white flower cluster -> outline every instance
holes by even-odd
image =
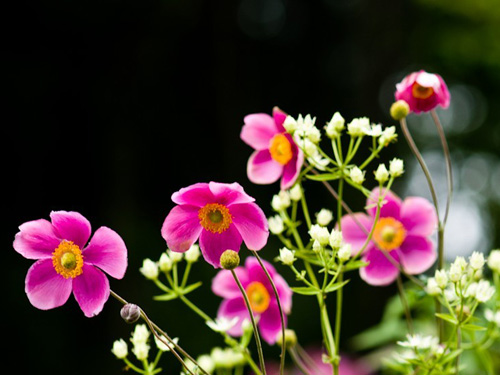
[[[230,348],[226,348],[214,347],[210,354],[204,354],[195,359],[201,368],[210,374],[219,369],[226,371],[238,366],[245,365],[246,361],[243,355]],[[198,375],[203,373],[193,362],[188,359],[184,359],[189,370],[195,374]],[[188,375],[189,372],[182,371],[180,375]]]
[[[336,252],[338,257],[341,262],[344,262],[350,259],[352,253],[352,249],[350,244],[344,243],[341,231],[334,229],[330,232],[327,228],[317,224],[311,226],[309,233],[310,237],[313,242],[312,249],[315,251],[320,251],[327,246],[329,246]]]
[[[406,341],[398,341],[397,344],[406,349],[402,352],[398,352],[394,353],[394,358],[399,364],[403,364],[417,367],[419,365],[419,361],[429,361],[432,357],[436,358],[440,358],[444,352],[445,347],[439,344],[439,339],[434,336],[424,336],[420,334],[416,334],[412,335],[407,335]]]
[[[199,245],[193,244],[190,249],[183,253],[174,252],[169,249],[161,255],[159,261],[156,262],[148,258],[144,259],[142,267],[139,270],[147,279],[154,280],[158,278],[160,271],[165,272],[170,272],[174,264],[179,262],[185,259],[188,263],[192,263],[197,261],[201,254],[200,250]]]

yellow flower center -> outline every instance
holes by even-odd
[[[287,137],[283,134],[278,134],[273,137],[271,141],[269,150],[272,158],[280,164],[285,165],[292,159],[293,155],[292,151],[292,147]]]
[[[386,217],[380,219],[377,223],[374,230],[373,236],[373,240],[381,250],[389,251],[399,247],[403,242],[406,236],[406,231],[402,223],[395,219],[390,217]]]
[[[425,87],[415,82],[413,85],[412,89],[412,93],[415,98],[420,99],[426,99],[430,97],[434,92],[433,88],[431,87]]]
[[[256,313],[262,313],[268,309],[270,302],[270,297],[269,293],[263,284],[259,282],[252,282],[247,286],[246,291],[252,310]]]
[[[198,211],[198,216],[201,224],[203,228],[213,233],[221,233],[227,230],[232,222],[232,216],[229,211],[227,207],[221,204],[217,203],[208,203]]]
[[[52,254],[52,262],[55,270],[59,274],[65,278],[74,278],[82,274],[83,261],[83,257],[79,246],[75,244],[71,241],[63,240],[55,250]]]

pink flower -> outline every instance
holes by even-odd
[[[341,359],[339,366],[339,375],[369,375],[371,372],[370,366],[361,359],[355,359],[347,354],[340,353]],[[322,359],[323,354],[327,354],[320,348],[307,348],[306,351],[312,361],[304,361],[308,369],[310,374],[319,375],[331,375],[333,371],[332,365],[328,363],[324,363]],[[299,369],[295,369],[292,375],[301,375],[302,373]]]
[[[247,174],[251,182],[258,184],[270,184],[276,182],[281,176],[281,189],[287,189],[293,186],[300,172],[304,159],[303,153],[296,144],[291,135],[287,133],[283,125],[287,115],[275,106],[272,117],[267,114],[259,113],[247,115],[244,119],[244,124],[240,136],[243,141],[256,150],[249,158],[247,166]]]
[[[384,199],[384,203],[380,211],[380,217],[375,227],[372,239],[362,255],[362,260],[370,264],[360,269],[360,277],[371,285],[387,285],[393,282],[399,274],[399,270],[387,259],[386,255],[391,256],[396,264],[400,264],[408,274],[419,274],[431,267],[437,257],[433,242],[428,239],[437,226],[437,216],[433,205],[426,199],[419,197],[408,197],[403,201],[389,190]],[[367,214],[359,213],[344,216],[341,220],[341,225],[344,241],[352,245],[353,253],[360,251],[372,227],[376,211],[375,204],[378,200],[380,189],[376,188],[372,192],[367,204]]]
[[[258,326],[262,339],[271,345],[275,343],[278,335],[281,331],[281,319],[278,304],[271,284],[264,271],[255,257],[247,257],[244,267],[240,266],[234,270],[247,294],[254,314],[258,319]],[[217,295],[224,298],[218,310],[218,318],[232,319],[238,317],[236,324],[227,331],[230,335],[239,336],[243,335],[242,323],[246,318],[250,323],[250,316],[243,297],[230,271],[222,269],[212,281],[212,291]],[[263,260],[264,265],[269,273],[276,287],[284,313],[289,315],[292,305],[292,292],[285,280],[279,275],[271,264]]]
[[[260,250],[266,245],[269,233],[266,217],[258,205],[254,203],[254,199],[245,193],[242,187],[237,183],[228,184],[213,182],[208,183],[198,183],[182,189],[172,195],[172,201],[177,204],[169,213],[164,222],[161,232],[169,248],[175,252],[185,252],[199,239],[199,243],[204,259],[216,268],[220,268],[220,256],[224,251],[229,249],[239,251],[242,241],[251,250]]]
[[[51,309],[63,305],[72,293],[85,315],[91,317],[98,314],[102,309],[110,294],[109,282],[103,271],[115,278],[120,279],[124,276],[127,266],[127,249],[121,237],[114,231],[106,227],[101,227],[96,231],[87,245],[91,232],[91,226],[87,219],[77,212],[56,211],[50,214],[51,222],[42,219],[26,222],[19,227],[20,231],[16,234],[13,246],[16,251],[26,258],[37,260],[28,271],[25,282],[25,290],[32,305],[43,310]]]
[[[444,108],[448,108],[450,101],[450,94],[444,81],[440,75],[428,73],[422,70],[412,73],[404,78],[400,83],[396,85],[396,89],[395,96],[396,100],[403,100],[407,102],[411,111],[417,113],[430,111],[439,105]]]

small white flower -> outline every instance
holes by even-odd
[[[281,262],[285,265],[291,266],[294,262],[296,259],[294,255],[294,252],[285,247],[279,250],[280,253],[279,258]]]
[[[336,112],[332,117],[332,118],[327,124],[325,127],[325,131],[328,137],[332,138],[336,138],[340,136],[341,132],[345,127],[345,121],[343,117],[341,116],[339,112]]]
[[[276,235],[281,234],[284,230],[284,223],[282,219],[279,215],[274,215],[276,216],[270,217],[268,219],[268,226],[271,233]]]
[[[475,297],[477,291],[478,285],[478,283],[474,282],[470,284],[469,284],[463,293],[463,296],[467,298],[468,297]]]
[[[223,317],[219,317],[212,321],[207,321],[206,323],[209,328],[216,332],[226,332],[237,324],[239,317],[234,317],[230,319]]]
[[[476,300],[480,302],[486,302],[493,296],[495,292],[495,288],[492,286],[490,284],[487,280],[480,280],[478,283],[475,295]]]
[[[348,133],[352,136],[354,137],[367,135],[370,132],[371,128],[369,119],[367,117],[363,117],[361,118],[355,118],[347,125]]]
[[[321,138],[321,134],[320,130],[316,127],[315,126],[311,126],[305,130],[305,137],[307,137],[307,139],[316,144],[320,142]]]
[[[159,268],[162,272],[168,272],[172,269],[173,263],[170,257],[164,251],[160,257],[158,264]]]
[[[114,355],[119,359],[123,359],[127,357],[128,355],[128,348],[126,342],[122,339],[114,341],[112,350],[111,350]]]
[[[152,280],[157,278],[159,274],[158,264],[150,259],[145,259],[144,258],[142,267],[139,269],[142,274],[148,279]]]
[[[485,263],[484,255],[482,253],[474,251],[470,257],[469,259],[469,263],[471,267],[475,270],[479,270],[482,269]]]
[[[402,175],[404,172],[404,164],[403,160],[398,158],[395,158],[390,161],[389,168],[390,173],[393,177],[397,177]]]
[[[146,343],[149,338],[150,334],[150,332],[146,326],[145,324],[137,324],[134,330],[131,335],[131,342],[135,345],[139,343]]]
[[[194,244],[190,247],[190,249],[184,253],[186,261],[189,263],[192,263],[197,261],[201,254],[199,246],[200,245]]]
[[[341,247],[343,239],[342,232],[336,229],[333,229],[331,233],[329,238],[329,242],[330,246],[334,249],[337,249]]]
[[[375,175],[375,179],[381,183],[384,183],[389,177],[389,173],[387,169],[386,168],[385,164],[380,164],[377,169],[374,173]]]
[[[174,347],[178,344],[179,338],[177,337],[172,339],[172,342],[169,341],[165,336],[161,335],[162,341],[155,336],[154,337],[155,343],[158,349],[164,352],[166,352],[170,351],[170,347],[171,348],[176,348]],[[163,341],[167,342],[169,345],[168,347]]]
[[[493,271],[497,273],[500,273],[500,249],[496,249],[491,251],[488,257],[488,267]]]
[[[445,289],[447,285],[448,281],[448,277],[446,271],[444,270],[436,270],[435,275],[435,279],[437,284],[441,289]]]
[[[284,210],[289,207],[291,203],[290,200],[290,196],[288,192],[281,190],[278,194],[273,196],[272,200],[271,205],[274,210],[279,212],[280,211]]]
[[[423,336],[420,334],[413,335],[407,335],[407,341],[402,342],[398,340],[397,344],[404,347],[409,347],[419,349],[430,349],[438,345],[439,341],[437,337],[431,336]]]
[[[382,135],[382,133],[383,133],[381,124],[372,124],[371,128],[365,133],[368,135],[374,137],[378,137]]]
[[[215,370],[215,363],[211,356],[206,354],[199,356],[196,360],[200,367],[210,374]]]
[[[441,288],[438,285],[435,278],[433,277],[432,277],[427,280],[427,282],[426,291],[429,295],[434,296],[440,295],[442,292]]]
[[[315,124],[316,118],[311,116],[312,115],[308,114],[304,117],[303,116],[299,114],[297,121],[297,127],[299,131],[303,131],[304,132],[311,128],[315,126]]]
[[[330,210],[323,208],[316,214],[317,223],[322,226],[327,226],[333,219],[333,214]]]
[[[316,153],[316,154],[307,158],[307,159],[312,166],[319,170],[324,171],[330,162],[327,158],[323,158],[319,152]]]
[[[296,130],[298,126],[297,122],[292,116],[288,115],[283,123],[283,126],[287,132],[293,134],[295,130]]]
[[[221,368],[232,368],[245,362],[245,358],[244,358],[243,354],[237,352],[230,348],[221,349],[217,347],[212,349],[211,353],[211,357],[215,364],[216,368],[220,367]]]
[[[175,264],[176,263],[181,261],[183,257],[183,253],[177,252],[171,251],[173,250],[168,249],[167,252],[169,256]]]
[[[396,129],[394,125],[390,127],[386,127],[383,132],[379,139],[379,144],[385,146],[396,139],[397,139]]]
[[[319,241],[315,240],[313,242],[312,249],[314,252],[318,252],[322,250],[323,248],[323,247],[320,243]]]
[[[289,191],[289,195],[291,200],[294,201],[299,201],[302,197],[302,189],[300,185],[299,184],[295,184]]]
[[[313,225],[312,225],[309,231],[309,234],[313,240],[315,240],[319,242],[319,244],[323,246],[329,243],[329,238],[330,234],[327,228],[321,226],[317,224]]]
[[[500,326],[500,310],[495,312],[489,309],[486,309],[484,313],[485,317],[486,320],[493,323],[498,326]]]
[[[365,171],[361,171],[358,167],[354,167],[350,170],[349,175],[350,177],[353,182],[360,185],[365,181]]]
[[[307,138],[304,139],[299,142],[299,143],[306,156],[311,157],[317,154],[318,153],[318,149],[317,145]]]
[[[348,244],[343,244],[338,251],[338,255],[339,259],[341,262],[345,262],[349,260],[351,256],[352,252],[352,248],[350,244],[346,243]]]
[[[150,347],[147,343],[143,342],[139,342],[141,343],[134,344],[132,351],[138,360],[146,360],[148,357],[148,355]]]
[[[459,281],[460,281],[461,278],[466,269],[467,265],[467,263],[464,258],[459,256],[460,257],[456,257],[455,261],[451,264],[449,272],[449,276],[451,281],[455,283]]]

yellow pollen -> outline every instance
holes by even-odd
[[[290,142],[284,134],[278,134],[273,137],[271,141],[269,150],[272,158],[280,164],[285,165],[291,160],[293,156],[292,149]]]
[[[56,272],[65,278],[74,278],[82,274],[83,261],[83,257],[79,246],[70,241],[63,240],[55,250],[52,254],[52,260],[53,266]]]
[[[259,282],[252,282],[247,286],[246,291],[252,310],[256,313],[262,313],[268,309],[270,302],[270,297],[269,293],[263,284]]]
[[[426,87],[422,86],[416,82],[413,84],[412,91],[413,97],[417,98],[418,99],[426,99],[433,95],[434,91],[432,87]]]
[[[399,247],[403,242],[406,236],[406,231],[402,223],[395,219],[390,217],[380,218],[375,227],[373,235],[373,239],[379,249],[389,251]]]
[[[232,222],[232,216],[227,207],[221,204],[217,203],[208,203],[198,211],[198,217],[203,228],[213,233],[221,233],[227,230]]]

